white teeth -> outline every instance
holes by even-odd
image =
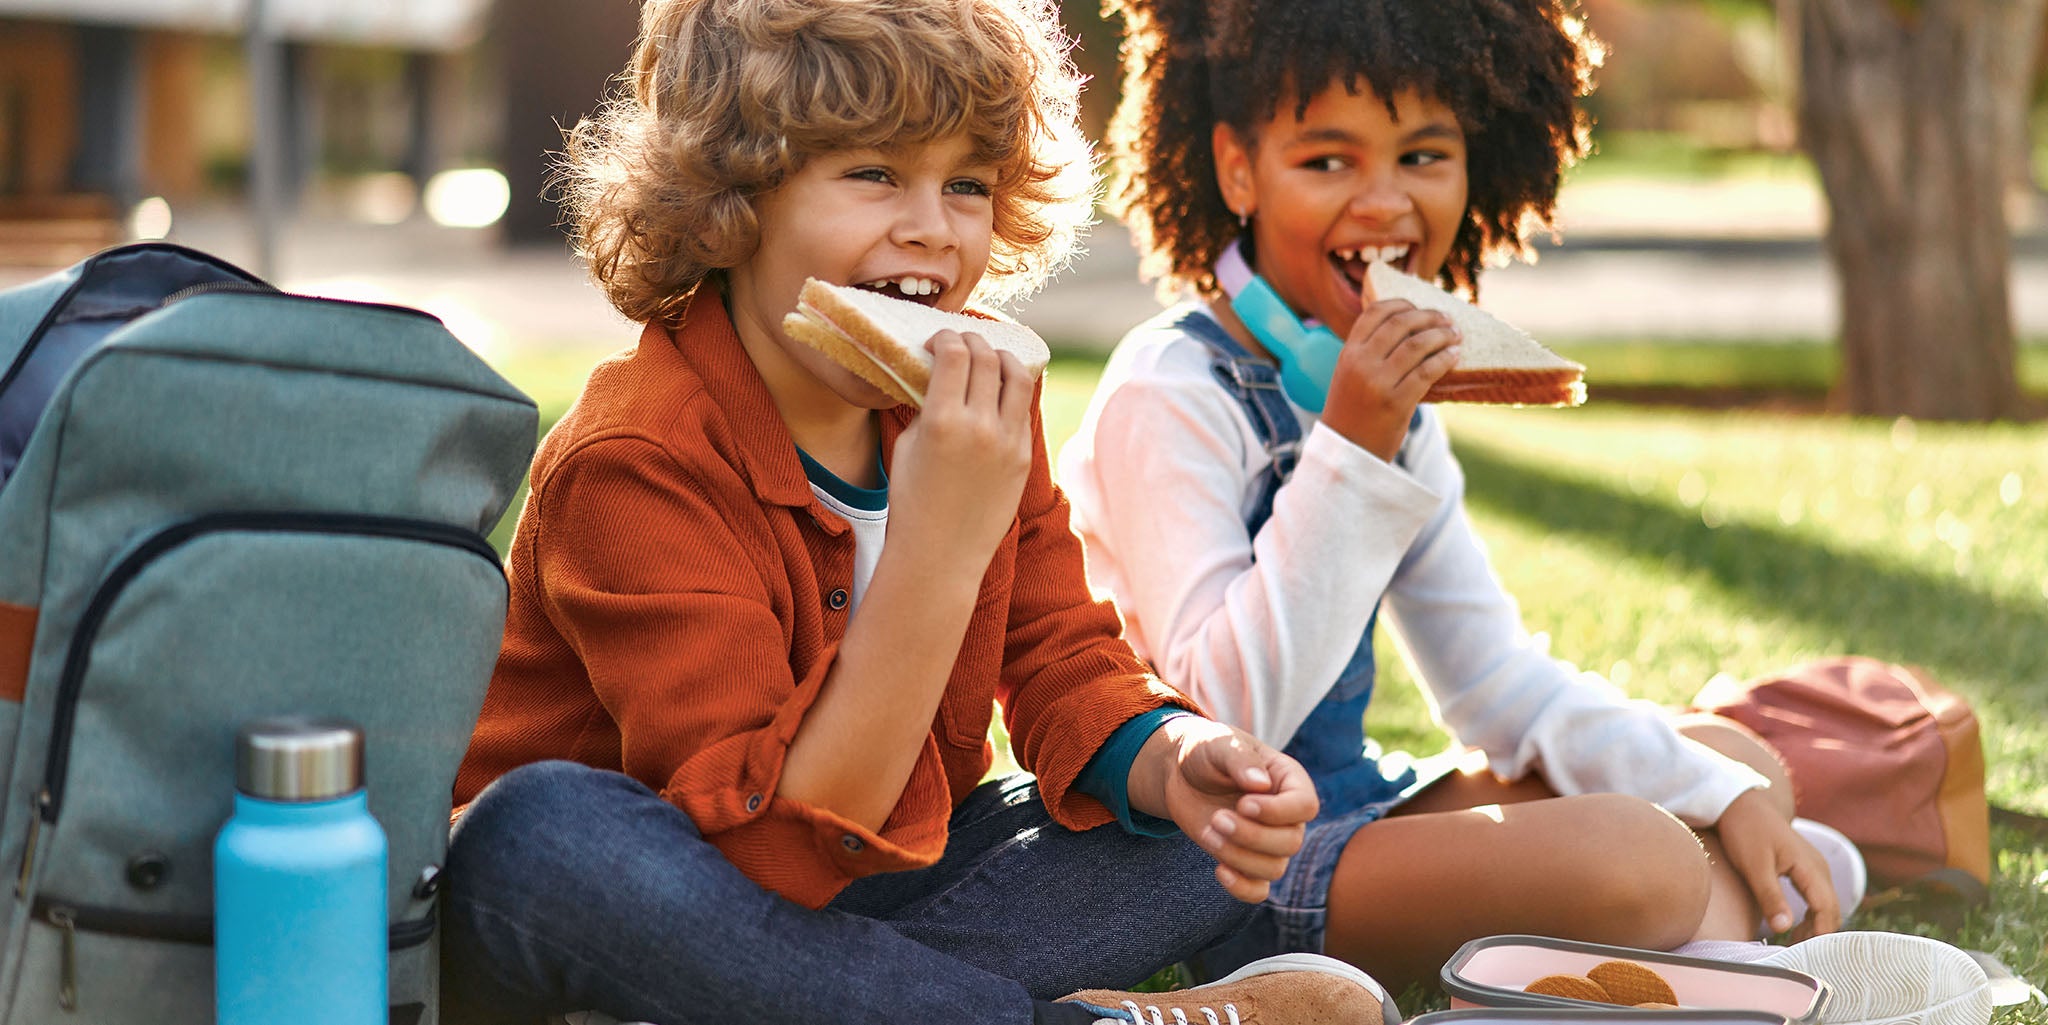
[[[925,279],[913,276],[906,276],[896,281],[883,284],[895,284],[905,296],[914,296],[937,295],[942,289],[941,283],[933,279]]]
[[[1342,260],[1347,261],[1362,260],[1366,262],[1377,262],[1396,263],[1406,258],[1410,247],[1405,245],[1370,247],[1358,249],[1339,249],[1334,252]]]

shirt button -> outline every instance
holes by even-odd
[[[847,834],[842,837],[841,842],[842,846],[851,853],[860,853],[864,848],[864,842],[859,838],[851,834]]]
[[[844,589],[834,589],[828,596],[827,601],[830,608],[835,611],[846,609],[850,599],[849,593]]]
[[[746,810],[751,813],[759,810],[763,802],[763,795],[756,793],[748,796],[745,803]]]

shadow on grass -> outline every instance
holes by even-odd
[[[2048,611],[2036,602],[1992,596],[1956,577],[1913,569],[1770,527],[1734,521],[1710,529],[1699,512],[1540,467],[1468,436],[1457,438],[1457,451],[1467,476],[1468,504],[1618,552],[1662,560],[1669,571],[1702,575],[1767,621],[1779,618],[1804,623],[1832,637],[1838,651],[1924,665],[1940,678],[1973,680],[1970,697],[2009,723],[2037,723],[2048,708]]]

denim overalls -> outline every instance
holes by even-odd
[[[1373,644],[1377,605],[1352,655],[1328,694],[1318,703],[1284,749],[1310,773],[1322,804],[1286,874],[1276,883],[1251,924],[1236,935],[1186,963],[1198,980],[1212,980],[1260,957],[1299,951],[1322,952],[1326,929],[1328,890],[1338,859],[1356,831],[1379,817],[1427,784],[1409,764],[1390,774],[1381,764],[1378,748],[1365,737],[1363,718],[1376,679]],[[1253,537],[1271,516],[1274,498],[1298,462],[1302,436],[1299,419],[1281,390],[1277,365],[1253,356],[1197,306],[1169,310],[1153,322],[1158,328],[1194,338],[1211,349],[1213,377],[1242,408],[1273,462],[1255,482],[1255,497],[1245,522]],[[1419,410],[1410,421],[1410,436],[1422,424]],[[1394,464],[1405,469],[1405,448]]]
[[[1312,711],[1284,749],[1310,773],[1322,803],[1318,821],[1350,813],[1366,805],[1396,799],[1414,779],[1412,769],[1390,779],[1380,769],[1376,746],[1368,749],[1363,720],[1375,679],[1374,639],[1377,605],[1350,659],[1330,691]],[[1255,498],[1245,523],[1253,537],[1269,518],[1278,488],[1294,472],[1303,438],[1298,417],[1281,390],[1278,368],[1270,361],[1253,356],[1204,312],[1189,306],[1170,325],[1170,329],[1202,341],[1213,352],[1212,375],[1241,406],[1273,462],[1255,482]],[[1411,433],[1422,423],[1419,410],[1409,424]],[[1405,469],[1405,450],[1394,462]]]

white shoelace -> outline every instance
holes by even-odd
[[[1126,1000],[1121,1004],[1132,1016],[1136,1025],[1148,1025],[1146,1013],[1150,1014],[1149,1025],[1167,1025],[1160,1008],[1155,1005],[1148,1005],[1142,1009],[1134,1001]],[[1206,1017],[1205,1025],[1223,1025],[1216,1012],[1207,1006],[1197,1008]],[[1228,1017],[1228,1025],[1241,1025],[1241,1021],[1234,1004],[1224,1004],[1223,1008]],[[1186,1014],[1181,1008],[1172,1008],[1173,1025],[1192,1025]]]

